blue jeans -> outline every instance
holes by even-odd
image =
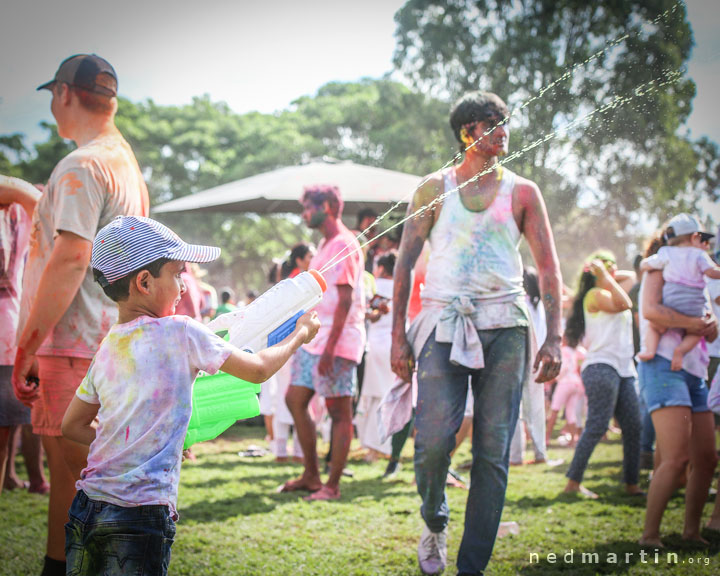
[[[65,548],[68,575],[92,575],[115,576],[141,574],[167,576],[175,530],[175,524],[171,517],[167,506],[153,505],[126,508],[104,502],[89,499],[83,491],[79,491],[74,499],[69,512],[69,521],[65,526],[66,539]]]
[[[606,432],[611,418],[615,416],[622,430],[623,456],[623,479],[626,484],[633,485],[638,484],[641,433],[642,427],[639,401],[635,388],[635,377],[621,377],[614,367],[600,363],[590,365],[584,368],[581,374],[587,397],[588,409],[586,425],[576,447],[572,462],[566,474],[568,479],[581,483],[593,450]]]
[[[436,343],[434,333],[429,337],[418,360],[418,394],[416,414],[415,469],[418,491],[422,499],[421,514],[429,529],[434,532],[441,532],[449,522],[449,509],[445,488],[451,453],[455,446],[455,435],[459,429],[465,412],[468,380],[470,375],[474,399],[471,483],[466,507],[465,528],[457,560],[458,572],[475,573],[484,570],[489,562],[502,513],[507,483],[510,442],[516,425],[524,380],[529,378],[527,356],[528,339],[526,326],[478,332],[484,350],[485,368],[476,371],[449,362],[451,344]]]

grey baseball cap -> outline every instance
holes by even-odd
[[[56,82],[60,82],[95,93],[111,97],[117,96],[117,90],[118,82],[116,73],[111,64],[104,59],[94,54],[78,54],[68,58],[61,63],[53,79],[39,86],[37,90],[47,89],[51,90]]]

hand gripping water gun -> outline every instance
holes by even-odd
[[[317,270],[310,270],[290,279],[283,280],[264,293],[249,305],[218,317],[207,325],[215,333],[227,331],[228,342],[243,350],[256,352],[280,342],[293,332],[298,319],[320,302],[328,284]],[[183,449],[187,449],[194,443],[214,439],[238,420],[250,418],[259,415],[259,404],[257,396],[261,386],[241,380],[225,373],[200,376],[196,379],[193,389],[191,417]]]

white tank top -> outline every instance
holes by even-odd
[[[601,311],[590,313],[584,307],[585,333],[583,344],[587,351],[582,367],[583,369],[592,364],[606,364],[612,366],[621,377],[632,377],[636,375],[633,359],[632,315],[630,309],[619,313],[609,313]]]
[[[514,218],[512,208],[512,198],[516,175],[504,168],[496,198],[488,208],[479,212],[468,210],[462,203],[459,192],[452,193],[444,200],[438,220],[431,230],[429,241],[432,249],[427,267],[426,285],[422,293],[422,298],[449,302],[458,297],[465,296],[474,299],[510,300],[524,293],[522,260],[518,248],[521,235]],[[447,192],[457,187],[455,169],[450,167],[444,174],[444,188]]]

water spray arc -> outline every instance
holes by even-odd
[[[456,187],[446,191],[439,195],[428,204],[408,215],[372,239],[363,243],[357,248],[349,252],[340,258],[330,262],[319,272],[323,273],[331,267],[338,264],[371,243],[409,220],[422,215],[439,204],[451,194],[459,191],[471,183],[475,182],[483,176],[492,172],[540,145],[577,126],[599,114],[603,114],[626,104],[638,97],[641,97],[662,87],[679,81],[682,77],[684,69],[671,71],[665,71],[663,76],[644,83],[636,87],[631,94],[624,96],[617,95],[607,103],[593,110],[529,144],[520,150],[513,153],[496,162],[484,170],[479,172],[469,179]]]
[[[476,139],[443,165],[436,172],[442,171],[462,160],[463,153],[475,146],[484,138],[492,134],[497,127],[507,124],[511,118],[526,108],[532,103],[544,97],[546,93],[556,86],[572,78],[573,74],[599,58],[611,49],[620,45],[627,40],[640,35],[642,31],[638,31],[631,34],[625,33],[617,36],[607,42],[605,46],[581,62],[576,63],[566,69],[563,74],[542,88],[534,95],[519,105],[508,115],[489,128]],[[367,227],[358,234],[357,238],[366,237],[368,233],[398,207],[412,198],[416,191],[426,183],[431,175],[428,175],[410,192],[402,199],[396,202]],[[660,24],[678,10],[685,2],[679,1],[649,22],[655,25]],[[321,272],[326,270],[345,259],[339,260],[349,248],[345,247],[329,261]],[[406,218],[372,239],[362,244],[361,248],[365,247],[408,219]],[[526,152],[547,141],[547,139],[541,139],[524,148],[522,153]],[[513,154],[505,158],[505,162],[517,158],[518,154]],[[477,175],[472,181],[487,173],[487,171]],[[571,128],[572,122],[564,128]],[[587,119],[587,114],[580,119]]]

